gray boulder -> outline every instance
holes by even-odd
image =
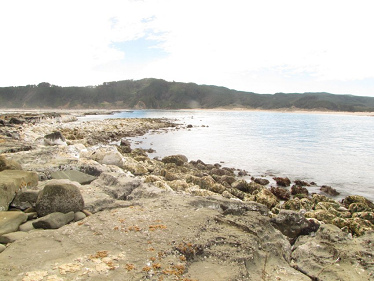
[[[20,225],[27,220],[27,216],[25,213],[16,211],[10,211],[8,212],[0,211],[0,235],[1,235],[17,231]]]
[[[42,217],[47,215],[51,213],[58,212],[67,213],[71,211],[75,212],[80,211],[84,209],[84,201],[79,189],[80,187],[79,183],[73,182],[69,180],[50,180],[45,186],[43,190],[39,193],[36,204],[36,209],[38,216]]]
[[[17,192],[23,189],[32,188],[37,186],[38,182],[38,177],[37,173],[20,170],[5,170],[0,173],[0,211],[4,211],[8,210],[10,204],[13,200]]]
[[[55,212],[48,215],[40,218],[36,220],[32,223],[35,228],[50,229],[57,229],[65,225],[74,220],[74,212],[72,211],[70,212],[65,214],[60,212]]]

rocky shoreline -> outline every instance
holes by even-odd
[[[15,112],[0,115],[0,280],[263,280],[374,280],[374,225],[374,203],[361,196],[348,196],[340,202],[332,199],[335,191],[330,187],[322,187],[321,194],[310,194],[308,187],[311,183],[285,178],[274,178],[276,185],[271,187],[264,178],[254,178],[250,181],[244,180],[245,171],[224,167],[220,164],[207,164],[200,160],[190,161],[183,155],[173,155],[159,159],[151,159],[145,149],[132,149],[127,137],[140,136],[149,131],[182,130],[188,128],[162,119],[112,119],[84,122],[77,121],[77,116],[83,112]]]

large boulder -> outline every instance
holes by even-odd
[[[22,169],[21,165],[17,162],[13,160],[5,158],[4,156],[0,155],[0,171],[7,170],[22,170]]]
[[[38,183],[38,176],[35,172],[31,172],[20,170],[5,170],[0,173],[0,211],[4,211],[8,210],[10,204],[13,200],[17,192],[23,189],[26,189],[36,187]]]
[[[27,216],[24,212],[14,211],[10,212],[0,211],[0,235],[17,231],[20,225],[27,220]]]
[[[84,201],[79,188],[79,183],[73,182],[69,180],[50,180],[45,186],[43,190],[39,193],[36,204],[36,210],[39,217],[45,216],[51,213],[58,212],[67,213],[71,211],[75,212],[83,210],[84,206]]]

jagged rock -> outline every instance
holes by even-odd
[[[111,197],[115,199],[122,200],[126,200],[129,195],[137,188],[143,183],[139,179],[135,179],[124,174],[112,173],[102,173],[98,179],[92,182],[92,186],[96,186],[100,188],[103,192],[107,194]]]
[[[308,189],[304,187],[295,185],[294,184],[291,188],[291,194],[294,195],[299,194],[303,194],[308,195],[309,193]]]
[[[188,158],[186,156],[182,155],[170,155],[172,156],[167,156],[162,159],[162,162],[165,163],[173,163],[177,165],[177,166],[181,166],[188,162]]]
[[[262,178],[256,178],[255,177],[254,182],[261,185],[265,185],[269,184],[269,180]]]
[[[15,242],[16,241],[24,238],[28,236],[28,234],[24,232],[20,231],[16,231],[18,232],[13,232],[1,235],[0,236],[0,243],[4,244],[11,243]]]
[[[35,207],[39,191],[40,190],[21,190],[21,191],[17,193],[14,199],[11,203],[10,206],[18,209],[25,210],[29,208]]]
[[[374,232],[354,239],[347,233],[345,233],[335,226],[330,224],[321,225],[315,236],[300,236],[293,247],[292,258],[294,267],[308,276],[313,280],[334,280],[349,281],[353,280],[357,281],[372,280],[374,272],[374,268],[372,264],[372,254],[374,251],[374,247],[373,243],[367,243],[374,239]]]
[[[269,208],[270,209],[271,209],[278,204],[279,200],[277,198],[270,190],[266,189],[263,189],[255,195],[255,198],[256,202],[263,204]]]
[[[6,170],[22,170],[22,166],[17,162],[11,159],[8,159],[1,155],[0,156],[0,172]]]
[[[66,145],[66,140],[62,133],[58,131],[57,131],[50,134],[44,136],[44,141],[46,145]]]
[[[84,201],[79,189],[79,183],[74,182],[67,180],[50,180],[45,186],[43,190],[39,192],[38,198],[36,204],[36,210],[39,216],[43,217],[51,213],[58,212],[67,213],[71,211],[75,212],[83,210],[84,206]]]
[[[51,178],[54,179],[68,179],[68,180],[77,182],[83,185],[91,183],[92,181],[96,179],[96,177],[79,171],[73,170],[63,170],[65,171],[60,171],[52,172],[51,174]]]
[[[35,228],[50,229],[57,229],[65,225],[74,220],[74,213],[72,210],[71,212],[65,213],[57,212],[51,213],[36,220],[32,223]]]
[[[275,218],[271,219],[272,225],[283,233],[283,234],[292,239],[294,239],[301,235],[306,235],[310,233],[318,230],[320,224],[316,224],[312,221],[307,220],[305,217],[298,212],[290,210],[280,210],[279,214]]]
[[[272,178],[276,181],[277,185],[285,187],[290,186],[291,182],[290,179],[286,177],[287,178],[277,177]]]
[[[16,211],[7,211],[9,212],[4,211],[0,211],[0,235],[1,235],[17,231],[19,226],[24,222],[27,220],[27,216],[25,213]]]
[[[291,195],[291,194],[287,189],[279,187],[271,187],[270,191],[279,199],[282,200],[289,200]]]
[[[336,196],[340,194],[338,191],[330,186],[323,185],[323,186],[319,189],[323,192],[331,196]]]
[[[36,187],[38,183],[38,176],[35,172],[31,172],[20,170],[5,170],[0,173],[0,211],[8,210],[10,204],[13,200],[17,192],[23,189]]]

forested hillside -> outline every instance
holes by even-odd
[[[325,93],[297,93],[257,94],[250,92],[244,92],[232,90],[223,87],[202,85],[191,83],[168,82],[160,79],[151,79],[117,81],[104,83],[98,86],[76,87],[62,87],[45,83],[33,85],[0,88],[0,108],[106,108],[110,109],[117,108],[177,109],[196,108],[216,108],[220,107],[229,108],[274,109],[290,108],[341,111],[374,111],[374,98],[345,95],[336,95]]]

